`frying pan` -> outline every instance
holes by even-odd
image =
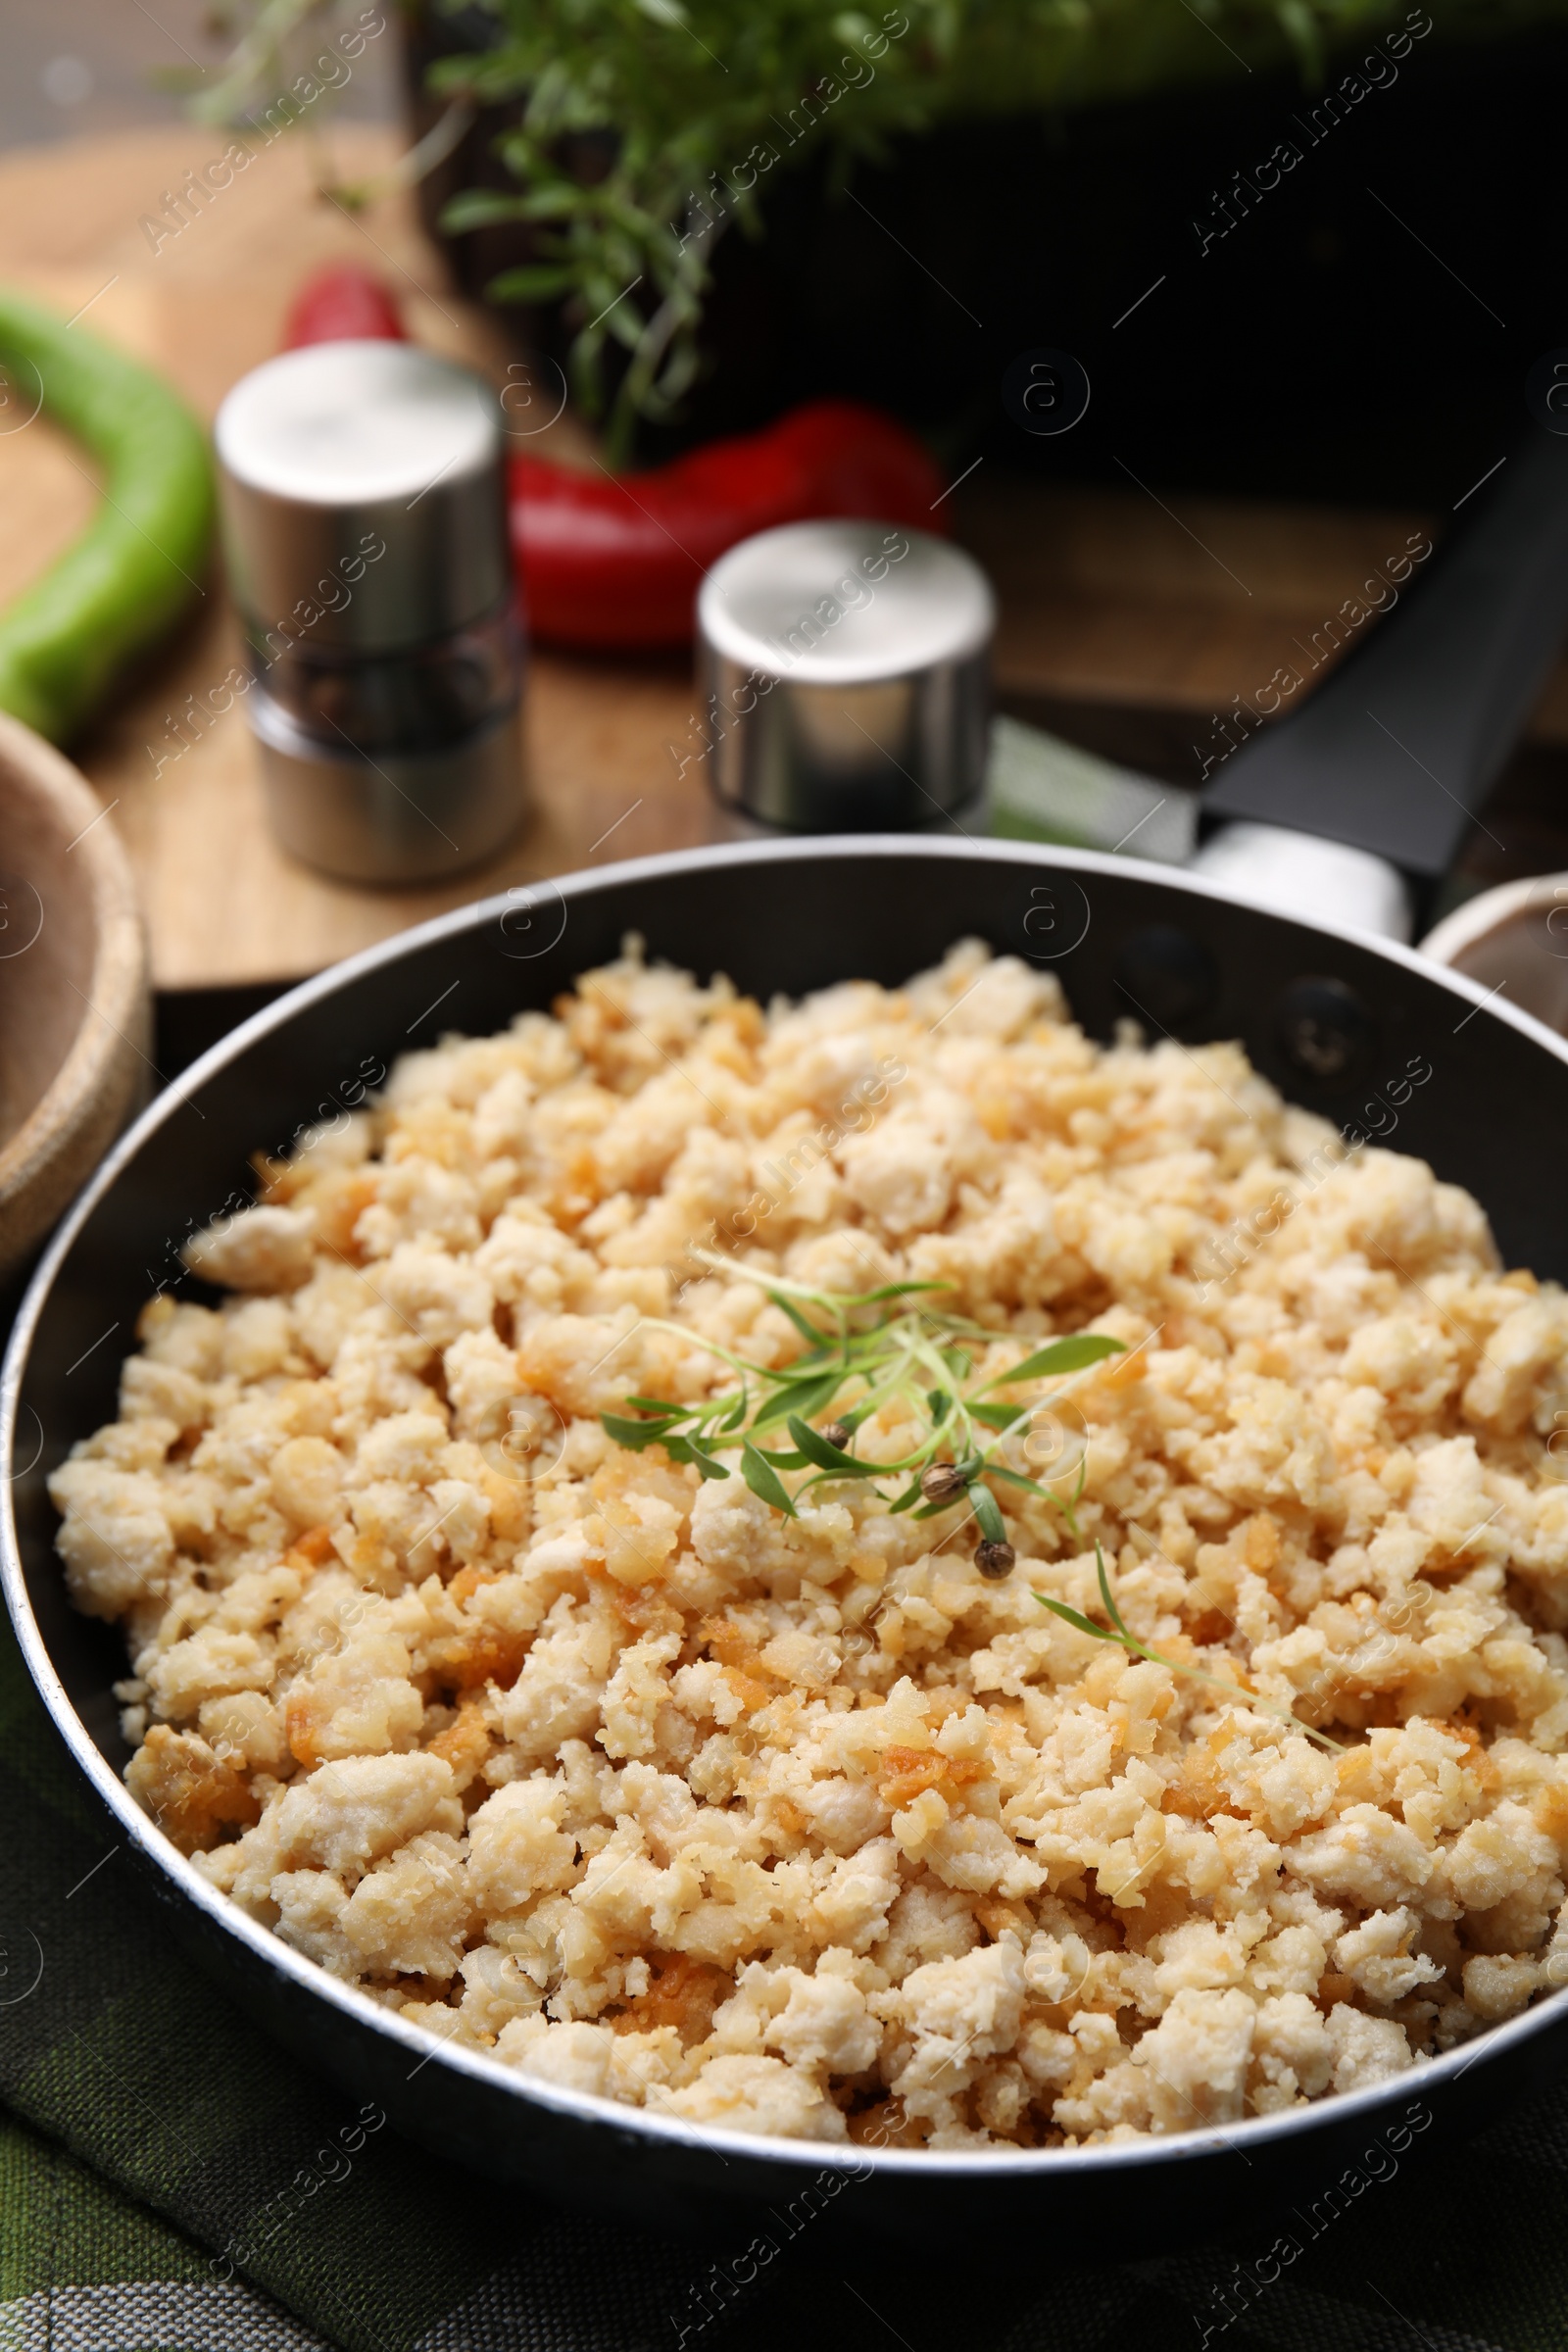
[[[639,931],[651,954],[768,999],[858,975],[899,984],[967,933],[1059,975],[1078,1018],[1102,1039],[1129,1012],[1183,1042],[1236,1037],[1285,1095],[1358,1132],[1373,1131],[1479,1195],[1506,1261],[1568,1279],[1568,1228],[1558,1206],[1558,1172],[1568,1159],[1568,1043],[1471,983],[1396,946],[1261,911],[1203,879],[1118,858],[1023,845],[883,836],[756,843],[646,859],[494,899],[436,920],[313,979],[236,1030],[158,1100],[113,1152],[53,1242],[25,1298],[0,1385],[1,1432],[13,1465],[3,1562],[6,1595],[31,1670],[66,1740],[183,1946],[231,1997],[312,2067],[380,2103],[405,2134],[488,2173],[671,2226],[746,2225],[753,2207],[821,2213],[821,2231],[878,2230],[931,2246],[1008,2222],[1109,2229],[1136,2203],[1143,2249],[1292,2197],[1314,2200],[1348,2161],[1393,2128],[1438,2148],[1568,2058],[1568,1991],[1386,2085],[1240,2125],[1103,2148],[938,2154],[832,2148],[713,2132],[521,2079],[482,2054],[441,2044],[318,1970],[215,1892],[128,1798],[112,1682],[125,1670],[119,1634],[68,1608],[44,1481],[72,1445],[113,1415],[119,1360],[139,1308],[188,1233],[248,1190],[249,1152],[279,1148],[373,1057],[385,1063],[454,1028],[481,1036],[551,998]],[[1396,1108],[1385,1085],[1418,1056],[1433,1075]]]
[[[446,916],[350,959],[268,1007],[200,1059],[125,1135],[57,1234],[26,1295],[0,1380],[0,1443],[11,1465],[0,1574],[29,1667],[77,1761],[192,1957],[301,2058],[378,2102],[408,2135],[490,2173],[682,2227],[760,2204],[918,2240],[1010,2219],[1102,2228],[1137,2194],[1145,2246],[1292,2195],[1313,2198],[1348,2158],[1411,2110],[1460,2131],[1568,2058],[1568,1990],[1389,2084],[1232,2127],[1091,2149],[929,2154],[760,2140],[554,2088],[432,2038],[318,1970],[216,1893],[131,1801],[112,1685],[124,1671],[120,1634],[68,1608],[44,1481],[73,1445],[114,1415],[119,1362],[147,1293],[176,1277],[181,1241],[250,1192],[250,1157],[330,1111],[362,1072],[456,1028],[481,1036],[552,999],[637,931],[652,955],[766,999],[862,976],[897,986],[966,934],[1058,973],[1078,1020],[1102,1040],[1127,1015],[1181,1043],[1236,1037],[1281,1092],[1354,1133],[1396,1144],[1480,1198],[1506,1262],[1568,1280],[1568,1233],[1552,1179],[1568,1158],[1568,1043],[1492,994],[1384,939],[1263,908],[1210,879],[1085,852],[887,835],[760,842],[646,859],[514,892]],[[1526,715],[1568,615],[1568,445],[1544,435],[1521,454],[1428,582],[1293,718],[1250,743],[1209,795],[1213,815],[1258,828],[1331,835],[1365,867],[1391,860],[1417,898],[1430,889]],[[1392,1083],[1418,1061],[1433,1073],[1415,1092]]]

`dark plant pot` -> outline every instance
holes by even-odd
[[[1424,41],[1337,122],[1289,71],[1056,114],[954,122],[897,143],[885,168],[857,168],[851,198],[829,193],[827,151],[764,183],[765,237],[752,241],[732,227],[714,250],[715,286],[704,327],[705,371],[678,429],[642,430],[637,454],[649,462],[692,441],[755,425],[796,401],[829,391],[860,396],[900,413],[930,437],[956,471],[976,456],[1059,477],[1147,481],[1230,492],[1451,505],[1526,426],[1524,374],[1559,339],[1568,223],[1553,182],[1568,32],[1556,26],[1487,43]],[[449,239],[438,225],[443,205],[460,187],[512,185],[492,147],[505,116],[487,115],[420,193],[426,220],[448,249],[460,283],[472,294],[527,253],[526,231],[504,226]],[[1000,382],[1011,360],[1038,346],[1069,350],[1087,368],[1094,393],[1083,423],[1056,438],[1030,436],[1004,412]],[[488,15],[431,19],[421,10],[410,25],[409,74],[416,120],[432,120],[421,79],[429,60],[494,32]],[[1232,199],[1230,228],[1217,197],[1284,141],[1301,156],[1275,189]],[[573,328],[558,307],[515,317],[519,336],[564,359]],[[1362,52],[1330,69],[1336,87]],[[579,168],[604,168],[587,146]]]

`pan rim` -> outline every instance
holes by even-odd
[[[1451,2083],[1476,2064],[1523,2045],[1563,2018],[1568,1986],[1450,2050],[1362,2090],[1331,2094],[1281,2113],[1093,2147],[927,2151],[784,2138],[707,2127],[523,2076],[496,2059],[406,2022],[293,1949],[214,1887],[138,1807],[76,1713],[54,1665],[27,1594],[8,1476],[0,1524],[0,1587],[29,1673],[73,1757],[147,1865],[221,1933],[234,1936],[265,1968],[417,2059],[441,2067],[554,2115],[628,2138],[753,2166],[934,2180],[945,2176],[1014,2180],[1125,2171],[1333,2132]],[[418,949],[484,928],[525,899],[553,892],[565,903],[623,885],[733,866],[873,857],[953,858],[1125,879],[1137,860],[1055,845],[926,835],[850,834],[729,843],[669,852],[513,887],[435,916],[314,974],[236,1026],[161,1092],[107,1155],[56,1229],[24,1293],[0,1371],[0,1458],[12,1459],[23,1374],[54,1279],[87,1220],[147,1139],[214,1075],[245,1055],[252,1044],[337,990]],[[1523,1034],[1568,1065],[1568,1040],[1450,967],[1431,963],[1414,949],[1348,926],[1304,921],[1255,906],[1239,893],[1182,868],[1149,865],[1148,880],[1373,953]]]

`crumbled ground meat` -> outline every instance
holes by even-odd
[[[1235,1048],[1087,1042],[1048,977],[969,943],[900,992],[858,983],[768,1009],[628,955],[501,1035],[408,1056],[377,1104],[309,1138],[257,1205],[190,1248],[221,1307],[154,1299],[123,1372],[120,1414],[55,1475],[62,1555],[76,1605],[125,1626],[134,1674],[122,1688],[136,1795],[219,1886],[326,1971],[535,2078],[741,2130],[841,2140],[893,2114],[904,2145],[1077,2142],[1232,2121],[1386,2079],[1568,1979],[1563,1864],[1568,1827],[1568,1495],[1548,1446],[1568,1420],[1568,1299],[1498,1263],[1480,1208],[1415,1159],[1338,1141],[1272,1092]],[[732,1377],[708,1341],[779,1365],[805,1343],[752,1277],[782,1273],[841,1293],[920,1277],[995,1335],[977,1369],[1000,1372],[1044,1335],[1094,1328],[1126,1344],[1043,1416],[1027,1470],[1083,1474],[1081,1545],[1052,1501],[1005,1490],[1012,1574],[988,1582],[957,1520],[898,1517],[866,1483],[818,1488],[789,1522],[743,1485],[612,1444],[597,1416],[633,1393],[697,1400]],[[1032,1595],[1098,1610],[1097,1538],[1132,1633],[1200,1679],[1079,1634]],[[892,1459],[915,1436],[900,1405],[860,1430],[861,1450]]]

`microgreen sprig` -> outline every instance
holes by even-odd
[[[1112,1592],[1101,1543],[1097,1539],[1094,1545],[1102,1602],[1111,1623],[1105,1627],[1063,1602],[1033,1588],[1033,1598],[1078,1631],[1100,1641],[1114,1642],[1174,1674],[1182,1674],[1273,1716],[1335,1754],[1348,1752],[1341,1743],[1296,1717],[1294,1711],[1246,1689],[1239,1684],[1163,1655],[1138,1639],[1125,1624]]]
[[[739,1448],[741,1477],[755,1494],[787,1517],[797,1517],[799,1498],[820,1484],[856,1480],[907,1479],[889,1508],[931,1519],[966,1500],[986,1544],[1011,1554],[992,1478],[1054,1502],[1079,1537],[1072,1500],[996,1459],[998,1450],[1041,1406],[1002,1402],[992,1392],[1076,1373],[1124,1348],[1107,1335],[1080,1334],[1049,1342],[1006,1370],[974,1383],[974,1351],[1004,1336],[916,1300],[952,1286],[934,1281],[896,1282],[859,1294],[835,1294],[775,1275],[758,1285],[808,1345],[781,1368],[762,1365],[681,1324],[660,1324],[730,1364],[741,1375],[738,1386],[693,1405],[634,1395],[623,1400],[625,1410],[599,1416],[610,1437],[634,1450],[657,1445],[710,1480],[732,1475],[719,1455]],[[889,1402],[903,1403],[922,1428],[918,1444],[897,1458],[876,1461],[855,1451],[856,1433]],[[760,1441],[781,1429],[790,1446],[771,1447]],[[792,1493],[779,1473],[808,1472]]]

